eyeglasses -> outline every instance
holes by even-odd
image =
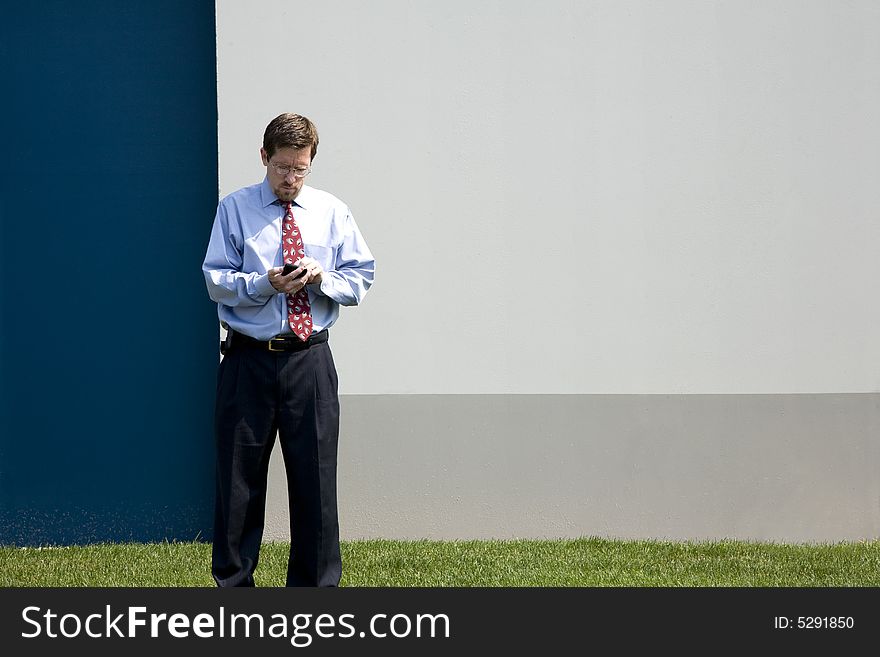
[[[271,165],[277,174],[285,178],[292,173],[296,179],[301,179],[307,176],[311,171],[311,167],[299,168],[292,167],[288,165],[284,165],[275,163],[271,163]]]

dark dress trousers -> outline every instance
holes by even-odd
[[[218,371],[215,417],[217,460],[217,481],[212,573],[219,586],[253,586],[263,532],[269,461],[277,433],[283,454],[290,504],[291,548],[286,580],[287,586],[337,586],[342,575],[337,510],[336,482],[339,411],[337,374],[327,339],[327,330],[312,335],[306,344],[292,336],[276,344],[291,350],[271,351],[266,344],[235,333]]]

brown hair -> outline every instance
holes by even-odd
[[[266,152],[268,157],[272,157],[278,149],[288,147],[296,149],[311,147],[311,156],[313,160],[317,152],[318,140],[318,134],[315,125],[306,117],[291,113],[283,113],[272,120],[266,128],[263,139],[263,148]]]

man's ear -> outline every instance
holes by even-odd
[[[267,153],[264,148],[260,147],[260,151],[262,162],[264,166],[268,166],[269,162],[269,159]]]

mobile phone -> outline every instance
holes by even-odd
[[[283,268],[282,273],[282,275],[287,275],[294,271],[297,267],[298,266],[290,263],[286,263]],[[299,274],[302,275],[305,271],[305,270]]]

